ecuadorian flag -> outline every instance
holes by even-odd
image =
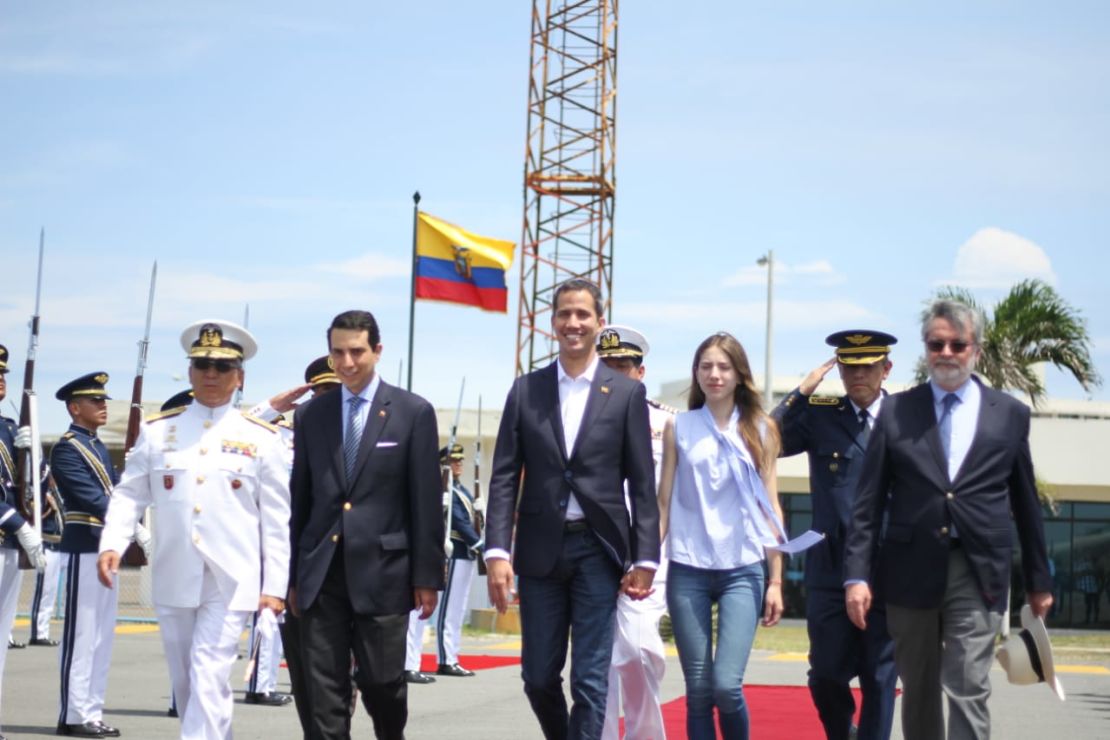
[[[507,312],[507,291],[505,275],[512,263],[515,243],[476,235],[424,212],[418,212],[416,243],[416,298],[445,301],[478,307],[488,311]]]

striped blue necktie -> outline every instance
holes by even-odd
[[[344,446],[344,457],[346,474],[348,482],[352,482],[363,429],[363,425],[360,408],[365,399],[359,396],[352,396],[348,401],[349,407]]]

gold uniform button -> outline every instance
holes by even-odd
[[[946,499],[950,500],[954,499],[954,493],[952,492],[947,492],[946,495]]]
[[[339,535],[337,534],[333,534],[331,538],[332,542],[338,542],[339,540]]]
[[[205,476],[198,476],[196,480],[197,485],[203,484],[205,480]]]
[[[212,422],[208,420],[204,421],[203,426],[206,429],[211,428],[212,424]]]
[[[207,448],[203,448],[203,447],[199,449],[199,454],[202,455],[202,456],[207,454]]]
[[[195,514],[200,514],[202,510],[200,506],[198,505],[199,506],[195,506],[194,511]]]
[[[834,458],[839,458],[839,454],[838,452],[834,452],[833,455]]]
[[[948,527],[941,527],[939,531],[941,535],[947,535],[949,531]]]
[[[193,539],[194,544],[199,544],[200,540],[200,539],[199,535],[195,535],[194,534]]]
[[[351,501],[350,503],[349,501],[344,503],[343,508],[346,511],[350,511],[352,507]]]

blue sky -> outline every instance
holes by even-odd
[[[185,362],[177,338],[184,325],[212,315],[241,321],[246,303],[262,351],[248,366],[247,398],[256,399],[297,383],[307,362],[325,351],[324,330],[334,313],[356,306],[374,310],[383,328],[383,375],[394,382],[406,350],[413,190],[421,190],[423,209],[473,231],[520,242],[531,2],[202,2],[24,3],[0,0],[0,341],[12,352],[11,398],[17,397],[33,299],[35,247],[42,226],[47,244],[38,387],[43,396],[85,371],[107,370],[117,398],[130,392],[152,260],[160,262],[147,397],[161,400],[181,388]],[[1088,318],[1099,370],[1110,368],[1110,304],[1101,267],[1110,226],[1110,99],[1110,6],[1099,2],[937,2],[910,9],[888,3],[641,2],[622,3],[619,32],[614,321],[635,325],[652,340],[648,386],[686,375],[693,349],[706,334],[724,328],[739,336],[759,373],[764,361],[765,273],[754,261],[771,248],[776,257],[774,360],[776,374],[803,373],[827,357],[823,336],[841,328],[879,328],[899,336],[893,379],[908,381],[918,352],[916,321],[924,299],[942,283],[967,284],[988,304],[1017,279],[1045,278]],[[420,302],[413,388],[440,406],[454,406],[461,376],[467,376],[467,405],[500,406],[513,373],[517,317]],[[1052,395],[1084,397],[1072,379],[1049,373]],[[44,430],[65,426],[60,403],[43,403]],[[510,307],[516,307],[516,265],[510,276]]]

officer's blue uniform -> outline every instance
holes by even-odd
[[[18,512],[18,493],[15,481],[16,465],[16,451],[14,445],[14,438],[17,431],[16,423],[11,419],[0,415],[0,495],[0,533],[0,548],[18,550],[19,545],[14,533],[27,521]]]
[[[51,451],[50,464],[62,501],[65,518],[65,524],[59,549],[65,553],[98,553],[101,532],[109,501],[108,491],[118,483],[119,476],[113,465],[107,448],[99,438],[87,430],[72,423],[68,430]]]
[[[848,397],[805,397],[796,388],[771,412],[782,428],[783,457],[808,452],[813,521],[812,528],[826,535],[826,539],[806,552],[805,581],[807,590],[806,613],[810,642],[809,686],[828,738],[847,738],[855,706],[848,682],[858,675],[863,696],[858,738],[889,738],[892,725],[897,674],[893,660],[893,644],[887,632],[885,611],[877,596],[868,617],[868,629],[861,633],[847,618],[842,572],[844,544],[866,445],[855,409]]]

